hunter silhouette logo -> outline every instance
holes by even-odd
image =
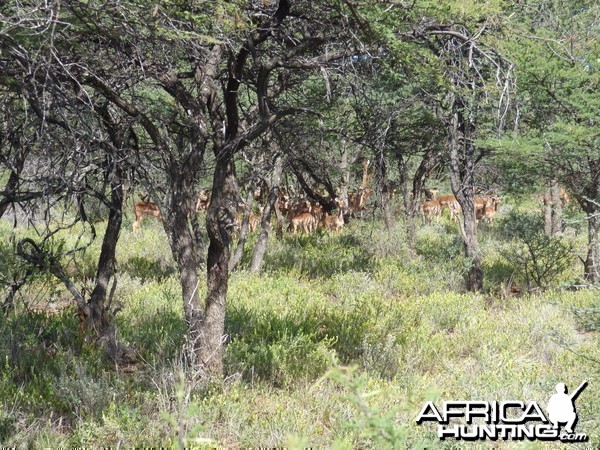
[[[574,402],[589,383],[585,380],[572,394],[568,394],[567,386],[563,382],[556,385],[556,393],[552,395],[548,403],[546,415],[535,400],[526,402],[516,400],[502,401],[445,401],[439,409],[432,401],[426,402],[416,419],[417,425],[430,420],[437,423],[438,438],[443,439],[453,438],[459,440],[526,440],[558,440],[562,442],[585,442],[589,437],[583,433],[575,433],[574,428],[578,419]]]
[[[573,429],[578,419],[574,402],[579,395],[587,386],[588,382],[584,381],[575,391],[572,395],[567,395],[567,386],[563,383],[558,383],[556,386],[556,394],[552,395],[547,407],[548,417],[552,423],[555,429],[559,429],[559,423],[566,423],[565,432],[570,434],[574,433]]]

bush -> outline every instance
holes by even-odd
[[[543,219],[539,214],[521,213],[513,211],[507,217],[502,224],[502,228],[504,235],[516,241],[507,250],[503,251],[503,255],[514,268],[516,273],[521,275],[528,289],[533,287],[546,288],[567,269],[572,265],[574,247],[572,243],[567,241],[560,236],[547,236],[544,232]]]
[[[99,417],[105,407],[118,398],[122,400],[125,392],[124,383],[120,379],[110,376],[109,372],[104,373],[101,377],[94,376],[85,365],[76,364],[74,368],[70,370],[68,375],[58,378],[55,383],[54,388],[58,400],[65,406],[65,410],[69,411],[77,417],[83,417],[88,418]]]
[[[176,272],[175,267],[171,265],[166,266],[160,261],[150,259],[146,257],[132,256],[123,265],[122,271],[127,272],[131,277],[139,278],[143,282],[150,280],[154,280],[161,281],[167,278]]]
[[[333,339],[319,339],[313,334],[294,334],[285,329],[276,335],[267,336],[263,339],[256,335],[253,339],[241,338],[233,341],[227,348],[225,361],[228,373],[242,372],[246,379],[251,380],[255,377],[269,382],[278,387],[288,387],[301,380],[314,380],[324,373],[328,365],[327,351],[332,347]]]
[[[458,229],[451,233],[445,233],[439,224],[424,226],[417,235],[416,248],[417,254],[426,258],[430,261],[441,262],[460,256],[463,252],[463,245]]]
[[[271,242],[269,251],[265,257],[264,266],[267,271],[282,271],[301,274],[312,278],[328,276],[355,270],[369,270],[373,265],[373,258],[360,246],[360,242],[353,236],[343,233],[339,234],[321,233],[314,233],[310,235],[289,235],[279,242]]]
[[[0,442],[6,442],[8,439],[16,430],[15,421],[17,420],[12,415],[1,410],[0,411]]]
[[[183,317],[183,306],[179,282],[176,276],[169,277],[161,281],[151,281],[143,282],[137,278],[132,278],[127,274],[120,276],[117,292],[117,297],[123,306],[123,311],[116,318],[121,339],[136,350],[143,359],[154,363],[163,364],[167,363],[177,356],[183,344],[187,327]]]

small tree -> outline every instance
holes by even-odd
[[[584,276],[591,283],[600,282],[600,130],[598,123],[600,110],[597,98],[599,88],[598,29],[595,25],[600,11],[598,3],[591,0],[577,0],[569,2],[549,1],[538,4],[536,15],[532,15],[528,5],[518,5],[511,17],[512,34],[519,38],[507,41],[507,47],[517,64],[521,93],[522,128],[504,142],[504,152],[515,162],[529,160],[530,164],[524,167],[526,173],[548,180],[557,180],[576,199],[586,216],[588,224],[588,238],[587,253],[584,262]],[[550,230],[558,228],[558,221]]]
[[[515,241],[503,255],[523,277],[528,289],[537,288],[546,288],[562,273],[571,266],[573,260],[574,248],[573,244],[558,236],[547,235],[544,230],[544,219],[540,215],[530,214],[524,214],[513,211],[503,222],[502,227],[504,234]]]

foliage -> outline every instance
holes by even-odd
[[[356,244],[356,238],[346,233],[335,235],[327,233],[322,234],[300,235],[286,237],[286,242],[281,246],[273,248],[265,260],[265,270],[271,270],[275,269],[294,272],[310,277],[327,276],[354,270],[360,270],[373,265],[369,254],[364,254]]]
[[[143,282],[125,272],[120,274],[116,297],[124,306],[118,317],[120,334],[146,361],[134,375],[107,372],[97,354],[75,337],[79,325],[70,311],[58,316],[16,316],[0,326],[20,336],[2,333],[5,351],[12,359],[3,367],[1,388],[7,444],[56,446],[106,444],[174,446],[182,434],[189,443],[211,438],[211,445],[242,446],[257,444],[275,446],[298,440],[312,446],[347,448],[397,445],[420,448],[437,439],[429,429],[413,425],[422,403],[437,391],[446,399],[475,398],[524,398],[545,401],[559,380],[571,384],[590,377],[596,367],[591,360],[581,359],[568,349],[597,360],[599,346],[594,331],[583,337],[576,330],[587,325],[569,311],[586,311],[595,306],[595,291],[545,293],[538,297],[485,300],[481,297],[452,292],[459,287],[443,280],[458,268],[444,265],[445,252],[455,252],[451,228],[422,228],[419,238],[441,232],[439,255],[408,262],[403,253],[385,252],[381,242],[388,233],[383,227],[372,230],[357,225],[344,233],[355,234],[354,242],[364,254],[388,254],[376,266],[312,277],[282,270],[274,264],[270,273],[256,275],[242,271],[233,274],[226,332],[230,338],[225,355],[228,381],[210,387],[187,384],[191,374],[180,364],[178,353],[185,331],[177,277]],[[585,395],[577,402],[580,417],[594,417],[594,395]],[[270,243],[277,252],[296,251],[296,239]],[[329,373],[331,353],[344,364],[357,367],[351,373],[339,367]],[[499,242],[501,227],[485,230],[495,238],[483,239],[485,246]],[[592,420],[580,423],[581,430],[593,435],[596,426]],[[29,421],[27,414],[41,417],[53,410],[54,420]],[[147,247],[130,245],[130,256],[143,255]],[[10,352],[9,342],[30,343]],[[63,429],[53,426],[60,415]]]
[[[539,215],[520,213],[514,211],[504,219],[502,226],[505,235],[517,241],[503,252],[504,256],[513,266],[516,272],[523,276],[527,287],[545,288],[557,280],[564,271],[571,266],[573,260],[574,248],[573,244],[567,241],[561,236],[547,236],[544,232],[543,218]]]
[[[356,423],[351,424],[351,427],[360,430],[362,439],[364,439],[363,444],[371,445],[379,448],[383,446],[390,448],[409,448],[407,444],[407,433],[405,428],[398,428],[394,425],[393,416],[384,417],[380,415],[378,411],[372,409],[368,404],[368,398],[378,394],[378,392],[364,392],[364,381],[355,375],[355,370],[351,368],[340,367],[333,361],[333,367],[326,373],[324,377],[332,380],[348,391],[348,398],[360,412]],[[426,448],[426,442],[422,442],[415,446],[411,446],[410,448]]]
[[[422,448],[440,445],[434,429],[413,422],[425,399],[519,399],[545,402],[559,380],[570,385],[597,378],[599,354],[598,291],[573,282],[579,267],[573,255],[585,252],[583,226],[599,216],[598,2],[470,0],[395,2],[220,1],[200,2],[126,0],[118,2],[10,2],[0,5],[0,288],[4,307],[0,316],[0,443],[15,447],[227,447]],[[290,194],[300,186],[329,200],[360,185],[360,160],[371,159],[375,168],[366,189],[375,191],[364,219],[353,218],[340,233],[289,234],[268,243],[263,273],[223,270],[232,247],[227,239],[238,197],[255,177],[262,186],[274,156],[283,159],[283,183]],[[496,188],[523,196],[502,200],[513,208],[498,225],[478,224],[481,249],[467,259],[458,225],[444,217],[430,224],[411,217],[410,202],[420,202],[418,183],[449,192],[444,166],[448,165],[449,127],[455,112],[463,118],[457,143],[477,157],[453,167],[466,176],[454,192]],[[82,329],[70,293],[56,278],[16,257],[17,241],[30,238],[65,271],[87,302],[95,287],[109,287],[97,311],[117,311],[107,342],[132,349],[138,364],[124,365],[107,357]],[[224,380],[206,380],[186,354],[189,330],[211,324],[201,308],[210,304],[208,280],[221,273],[219,306],[223,311],[217,351],[224,351]],[[566,218],[581,221],[554,237],[544,236],[533,193],[549,179],[560,181],[578,201]],[[131,201],[120,198],[128,188],[146,191],[162,210],[163,222],[145,220],[139,233],[131,233]],[[590,447],[599,446],[598,391],[589,389],[577,402],[581,430],[590,435]],[[486,294],[465,294],[462,280],[475,258],[482,258]],[[198,188],[212,186],[214,206],[206,215],[192,215]],[[383,225],[380,215],[383,187],[399,189]],[[112,237],[116,257],[99,241],[124,214],[124,226]],[[588,261],[600,256],[599,239],[589,227]],[[222,252],[203,267],[197,251],[201,245]],[[537,296],[519,296],[512,280],[540,288]],[[235,167],[231,185],[218,184],[219,175]],[[247,264],[255,237],[250,237],[241,266]],[[107,256],[106,281],[99,274],[101,256]],[[195,310],[182,297],[191,285]]]

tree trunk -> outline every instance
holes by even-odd
[[[271,228],[271,218],[272,212],[276,207],[276,203],[279,196],[279,188],[283,166],[283,159],[278,156],[275,161],[271,179],[269,185],[270,191],[261,218],[261,230],[254,252],[250,268],[251,271],[256,272],[260,271],[266,251],[269,236]]]
[[[587,256],[584,265],[584,276],[587,281],[591,283],[600,283],[600,208],[596,207],[597,208],[589,208],[588,215],[588,247]]]
[[[471,202],[471,208],[465,208],[464,204],[461,204],[463,212],[463,220],[461,224],[461,234],[463,239],[466,257],[471,261],[471,266],[467,274],[466,282],[468,291],[480,291],[483,287],[483,272],[481,266],[481,257],[478,243],[476,218],[474,204]],[[468,205],[467,199],[465,204]]]
[[[350,166],[348,156],[348,146],[346,140],[342,139],[340,143],[341,149],[341,159],[340,163],[341,179],[340,193],[339,196],[344,202],[344,207],[345,211],[348,211],[349,201],[349,186],[351,173],[350,170]]]
[[[21,148],[17,138],[16,146],[18,146],[16,157],[4,190],[3,197],[0,201],[0,218],[3,216],[8,206],[12,204],[18,186],[20,174],[23,168],[26,156],[25,150]]]
[[[382,209],[386,230],[390,230],[393,226],[390,201],[389,183],[387,177],[387,165],[383,148],[378,148],[376,156],[376,165],[377,181],[376,186],[378,201]]]
[[[407,244],[409,251],[413,252],[416,246],[416,233],[415,212],[414,203],[415,205],[414,191],[409,187],[408,174],[408,165],[404,158],[400,155],[398,162],[398,166],[399,182],[402,193],[402,197],[406,223],[407,240]]]
[[[237,265],[242,259],[244,254],[245,246],[247,240],[249,228],[249,221],[254,201],[255,182],[253,181],[249,183],[247,195],[244,204],[245,205],[239,232],[239,237],[235,252],[231,257],[229,263],[229,271],[233,271]]]
[[[548,236],[552,236],[553,226],[553,219],[552,196],[552,190],[550,185],[547,185],[544,191],[543,201],[544,205],[544,233]]]
[[[557,180],[553,180],[551,184],[552,198],[553,211],[552,220],[552,235],[554,235],[562,232],[563,224],[562,201],[560,193],[561,188]]]
[[[80,309],[80,313],[85,317],[87,325],[95,331],[96,336],[103,339],[107,351],[116,361],[118,356],[117,351],[119,347],[116,340],[114,313],[110,311],[110,302],[116,286],[116,280],[113,281],[113,289],[107,302],[110,280],[114,278],[116,270],[116,249],[122,224],[124,197],[123,183],[125,178],[124,168],[122,163],[125,159],[123,148],[123,137],[122,132],[113,121],[107,107],[100,107],[96,110],[102,118],[104,125],[110,136],[112,144],[106,147],[106,175],[110,182],[110,193],[109,214],[107,226],[103,240],[97,270],[95,285],[89,300],[89,309]]]
[[[191,221],[194,238],[195,248],[195,252],[198,264],[199,265],[203,265],[205,262],[205,249],[203,237],[202,227],[198,218],[197,211],[193,210]]]
[[[173,205],[168,219],[169,223],[166,226],[174,259],[178,266],[184,304],[184,313],[186,321],[191,330],[194,328],[195,319],[201,316],[198,312],[201,304],[198,292],[199,283],[198,274],[199,265],[194,250],[194,238],[188,222],[188,209],[181,204]]]
[[[475,124],[464,116],[464,105],[455,97],[452,103],[452,114],[450,118],[448,130],[448,146],[450,154],[450,169],[452,190],[463,211],[460,227],[466,257],[472,262],[466,277],[466,286],[468,291],[480,291],[483,286],[483,272],[481,266],[481,257],[477,234],[477,225],[474,202],[474,181],[475,149],[472,141],[475,129]]]
[[[197,362],[197,354],[201,344],[202,304],[198,293],[200,281],[198,277],[199,262],[196,239],[189,220],[190,214],[194,209],[195,203],[193,185],[194,174],[181,170],[176,162],[169,172],[171,176],[169,180],[170,189],[165,204],[162,209],[165,214],[163,225],[168,236],[172,254],[179,272],[179,280],[183,302],[183,313],[188,329],[184,354],[194,366]]]
[[[111,184],[111,200],[110,209],[106,231],[104,236],[98,264],[95,286],[91,294],[89,305],[90,307],[90,315],[86,319],[89,326],[95,330],[97,336],[102,336],[107,331],[111,330],[113,323],[113,317],[109,315],[110,304],[107,304],[107,298],[110,280],[114,276],[116,269],[116,248],[118,241],[122,223],[123,192],[121,178],[121,170],[117,165]]]
[[[213,182],[212,200],[208,211],[206,224],[210,243],[208,251],[207,266],[207,292],[204,321],[202,325],[200,345],[197,354],[199,361],[203,366],[207,373],[216,376],[222,376],[224,366],[222,361],[224,329],[229,272],[229,251],[231,243],[231,232],[235,225],[235,213],[239,195],[233,169],[232,159],[223,157],[217,160]]]

